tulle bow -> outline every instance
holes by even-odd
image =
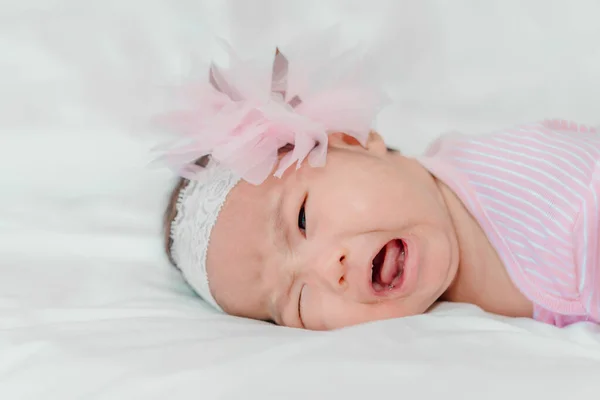
[[[369,75],[360,70],[360,61],[347,53],[332,59],[312,58],[313,62],[291,66],[284,54],[276,50],[272,68],[262,68],[242,60],[228,46],[229,66],[225,68],[212,64],[210,68],[208,82],[193,90],[193,100],[189,108],[168,115],[170,128],[182,134],[164,153],[163,158],[182,176],[193,180],[198,171],[195,161],[205,155],[232,170],[249,183],[260,184],[272,173],[279,178],[294,163],[298,169],[305,159],[313,167],[323,166],[326,161],[329,134],[339,132],[352,136],[365,146],[374,119],[388,98],[364,77]],[[286,145],[293,148],[281,158],[278,151]]]

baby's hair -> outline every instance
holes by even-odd
[[[181,191],[189,182],[189,180],[184,178],[179,178],[170,195],[167,207],[164,213],[163,220],[164,240],[165,252],[170,262],[176,267],[178,267],[172,257],[171,250],[172,245],[171,230],[171,225],[176,216],[177,210],[177,202]],[[207,155],[196,160],[195,165],[203,168],[207,166],[211,156]],[[279,154],[282,155],[294,149],[292,144],[288,144],[278,150]],[[397,150],[388,147],[387,152],[397,152]]]

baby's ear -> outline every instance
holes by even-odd
[[[378,155],[384,155],[387,153],[388,149],[386,145],[382,136],[375,131],[371,131],[367,143],[367,150],[374,153]]]
[[[366,148],[368,151],[373,152],[378,155],[382,155],[387,152],[387,148],[382,137],[375,131],[371,131],[368,139],[366,144]],[[361,146],[360,142],[352,136],[344,133],[338,132],[329,135],[330,145],[335,146]]]
[[[329,144],[333,146],[361,146],[359,141],[354,138],[354,137],[344,133],[340,132],[336,132],[329,135]]]

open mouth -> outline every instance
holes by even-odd
[[[406,251],[405,245],[403,241],[398,238],[387,243],[379,252],[372,261],[372,275],[371,280],[373,289],[377,292],[381,292],[393,289],[400,286],[404,270]]]

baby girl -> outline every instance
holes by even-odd
[[[310,87],[310,74],[298,74],[293,81],[286,57],[278,51],[267,80],[251,73],[249,65],[233,65],[228,69],[213,66],[206,87],[196,93],[194,109],[173,115],[171,119],[185,134],[183,143],[167,150],[164,158],[182,176],[171,196],[165,217],[167,254],[199,296],[218,310],[233,315],[274,322],[279,325],[318,330],[333,329],[376,320],[423,314],[439,301],[472,303],[491,313],[514,317],[527,317],[559,326],[581,321],[600,322],[599,206],[600,202],[600,136],[590,127],[558,120],[529,123],[479,136],[448,135],[437,140],[422,157],[411,158],[387,149],[382,137],[370,129],[373,120],[385,102],[385,97],[354,74],[344,74]]]

